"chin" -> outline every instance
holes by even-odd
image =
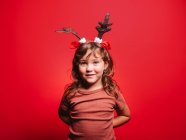
[[[87,79],[84,81],[88,84],[95,84],[97,81],[98,80],[92,79]]]
[[[97,83],[95,82],[97,81],[86,80],[86,83],[91,84]]]

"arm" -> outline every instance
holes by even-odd
[[[70,113],[69,107],[69,103],[66,97],[66,94],[64,94],[61,100],[58,110],[58,115],[61,120],[68,125],[71,125],[71,120],[69,112]]]
[[[124,124],[130,120],[131,116],[130,115],[130,111],[126,103],[124,107],[122,110],[116,110],[117,114],[117,115],[113,120],[113,128],[118,127]]]
[[[69,115],[68,112],[63,112],[63,111],[59,106],[58,113],[58,114],[61,120],[68,125],[71,125],[71,120]]]

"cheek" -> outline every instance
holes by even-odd
[[[98,73],[103,73],[104,69],[104,66],[99,66],[95,68],[95,71]]]
[[[80,67],[79,65],[79,70],[80,74],[85,72],[86,71],[84,67]]]

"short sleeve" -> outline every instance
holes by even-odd
[[[125,99],[124,98],[121,92],[118,92],[118,97],[115,102],[115,109],[118,110],[123,110],[125,105],[126,105]]]

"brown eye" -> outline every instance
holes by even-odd
[[[93,64],[98,64],[100,62],[98,61],[94,61]]]
[[[84,62],[81,62],[78,64],[83,66],[87,64],[87,62],[83,61]]]

